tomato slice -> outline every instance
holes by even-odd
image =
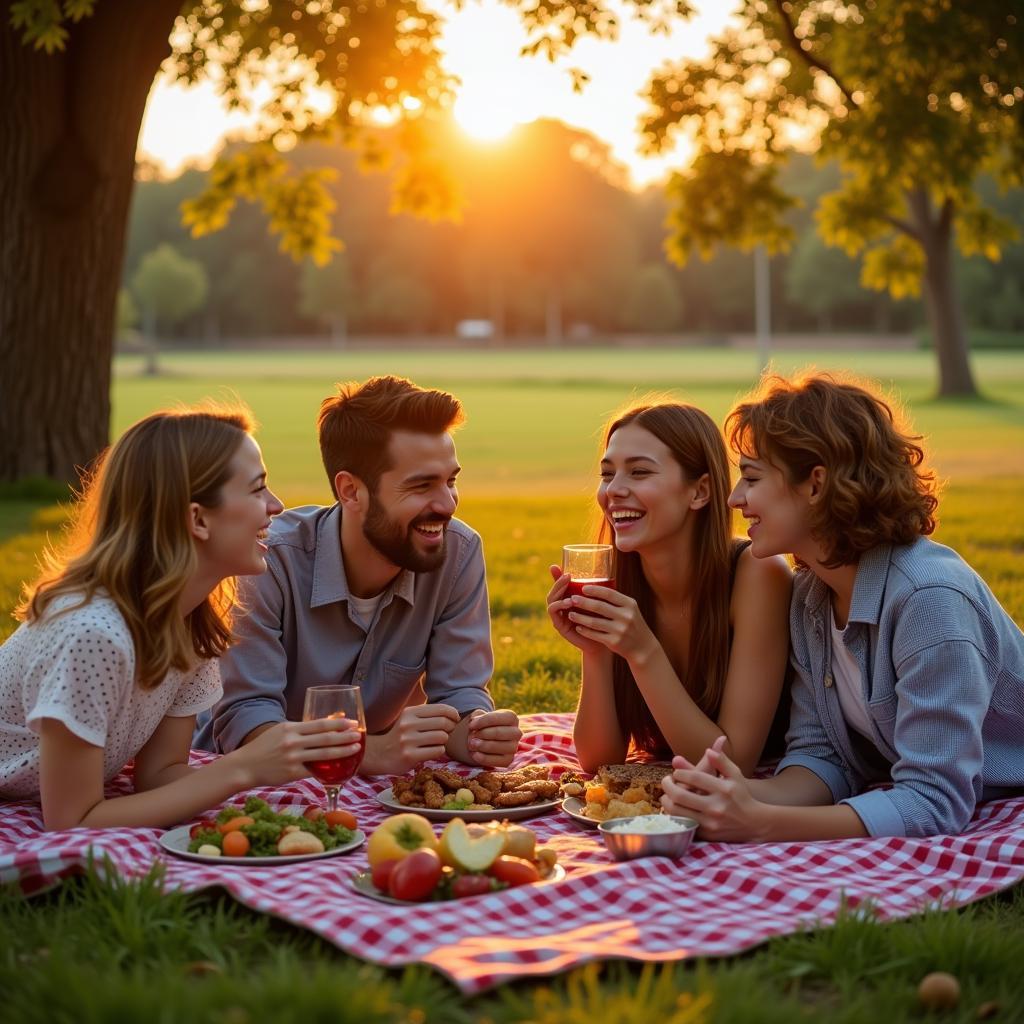
[[[534,883],[540,880],[540,872],[534,863],[525,859],[508,856],[499,856],[486,872],[493,877],[512,886]]]
[[[440,858],[435,850],[423,848],[415,851],[399,861],[392,870],[388,882],[388,891],[391,896],[401,900],[418,901],[426,899],[433,891],[443,874],[443,866]]]
[[[208,831],[217,832],[218,828],[216,821],[209,819],[202,819],[191,827],[189,833],[190,839],[195,839],[199,832]]]
[[[315,821],[324,815],[323,808],[319,805],[315,804],[311,804],[306,806],[303,812],[303,817],[311,821]]]
[[[462,898],[481,895],[492,891],[492,879],[488,875],[471,873],[458,876],[452,883],[452,894],[454,898]]]

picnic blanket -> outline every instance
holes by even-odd
[[[157,843],[160,829],[77,829],[45,834],[38,807],[24,802],[0,804],[0,880],[36,891],[83,867],[89,855],[106,856],[126,876],[145,874],[158,859],[166,865],[166,886],[187,891],[220,886],[246,906],[310,930],[349,953],[381,965],[430,964],[470,994],[510,979],[543,975],[606,958],[661,961],[739,953],[776,936],[832,923],[841,909],[869,901],[881,920],[893,920],[938,905],[948,908],[965,905],[1024,878],[1024,797],[983,805],[963,836],[922,839],[887,838],[804,843],[735,845],[697,842],[682,861],[657,858],[615,863],[598,836],[559,811],[528,822],[543,843],[554,846],[567,873],[564,880],[457,901],[406,907],[376,902],[351,890],[350,877],[368,867],[364,848],[333,858],[268,867],[199,864],[165,854]],[[524,715],[524,739],[515,762],[577,767],[571,736],[572,715]],[[375,801],[387,779],[356,778],[343,790],[343,804],[354,811],[367,834],[390,813]],[[310,779],[277,789],[252,791],[280,810],[322,801],[322,789]],[[115,791],[129,791],[130,778],[115,780]]]

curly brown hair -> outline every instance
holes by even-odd
[[[883,543],[906,544],[933,532],[936,526],[937,488],[934,473],[921,468],[925,456],[921,436],[908,432],[899,413],[866,383],[847,375],[811,371],[790,380],[777,375],[766,375],[754,393],[732,409],[725,422],[731,448],[739,455],[764,459],[782,470],[791,487],[805,481],[817,465],[827,471],[821,500],[812,508],[811,530],[828,552],[827,569],[855,563],[863,553]]]

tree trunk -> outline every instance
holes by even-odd
[[[970,364],[968,344],[961,301],[956,289],[953,259],[952,203],[948,199],[936,217],[932,217],[930,200],[924,189],[917,189],[908,194],[914,224],[925,255],[924,287],[927,313],[939,366],[939,397],[973,397],[978,395]]]
[[[148,93],[160,64],[169,51],[168,37],[182,0],[103,0],[92,15],[71,26],[65,50],[51,55],[24,44],[10,25],[10,4],[0,2],[0,225],[0,481],[37,476],[77,482],[77,467],[85,467],[108,442],[111,369],[116,310],[138,135]]]

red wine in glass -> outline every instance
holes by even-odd
[[[353,776],[356,772],[364,756],[366,741],[365,731],[359,730],[359,748],[356,753],[347,757],[317,761],[305,762],[305,766],[315,778],[326,786],[338,787]]]
[[[356,752],[346,757],[305,762],[305,766],[324,786],[329,811],[336,810],[340,786],[356,772],[365,754],[366,726],[360,688],[356,686],[331,685],[310,687],[306,691],[303,717],[304,721],[323,719],[348,719],[357,723],[359,744]]]
[[[608,587],[614,589],[616,588],[616,583],[614,579],[606,578],[571,578],[568,584],[567,591],[567,597],[577,596],[584,597],[582,590],[584,586],[594,585]]]

